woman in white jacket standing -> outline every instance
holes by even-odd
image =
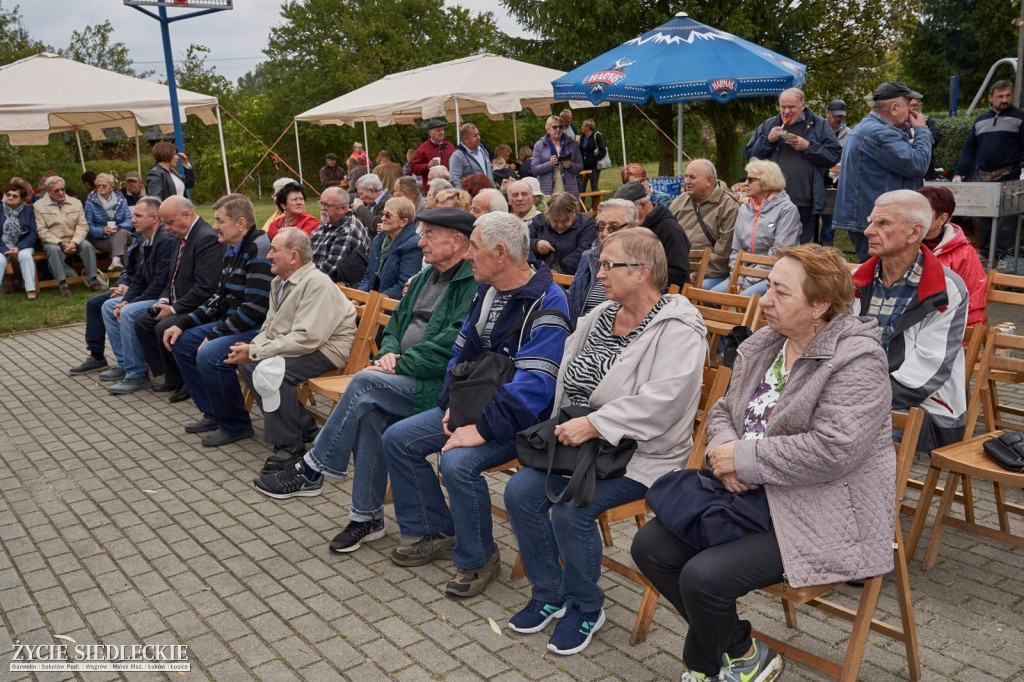
[[[705,326],[698,312],[683,296],[660,294],[667,283],[667,260],[660,240],[647,228],[630,228],[614,233],[603,242],[597,268],[608,300],[582,319],[566,343],[554,399],[555,414],[566,405],[590,406],[596,411],[556,426],[555,434],[563,444],[578,445],[598,437],[616,446],[623,439],[637,440],[637,448],[623,477],[598,480],[591,505],[579,508],[570,502],[552,505],[545,493],[546,472],[522,467],[506,485],[504,497],[509,520],[516,537],[527,574],[533,586],[530,602],[509,621],[509,628],[522,633],[538,632],[560,617],[547,648],[560,655],[583,651],[604,622],[603,592],[597,584],[601,567],[602,543],[595,519],[602,510],[644,497],[649,485],[662,474],[685,464],[692,444],[692,427],[700,391],[703,363],[707,350]],[[549,485],[556,494],[565,489],[569,478],[552,474]]]

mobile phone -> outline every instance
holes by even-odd
[[[564,161],[573,159],[571,154],[565,154],[563,155],[558,156],[558,161]]]

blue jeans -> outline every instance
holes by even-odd
[[[135,320],[141,316],[146,314],[146,310],[155,304],[156,300],[141,300],[131,302],[122,307],[119,322],[114,316],[113,311],[114,305],[107,301],[103,306],[102,311],[106,332],[117,361],[117,366],[125,370],[125,378],[145,377],[147,373],[147,365],[142,347],[135,330]]]
[[[821,214],[821,222],[819,243],[824,246],[833,246],[835,231],[833,224],[833,214]]]
[[[705,276],[700,287],[705,290],[720,291],[724,292],[729,280],[729,276],[717,277],[709,277]],[[719,285],[724,288],[719,289]]]
[[[236,343],[249,343],[260,330],[255,328],[239,333],[220,337],[210,340],[199,349],[209,330],[221,323],[217,321],[185,330],[171,348],[182,377],[196,406],[205,417],[215,419],[224,431],[234,434],[251,428],[251,419],[244,406],[240,383],[235,366],[223,363],[229,353],[230,347]]]
[[[111,301],[110,306],[111,310],[121,299],[120,297],[114,298],[109,291],[92,296],[86,303],[86,324],[85,335],[86,347],[90,354],[96,357],[103,357],[105,348],[105,318],[104,309],[107,303]],[[120,365],[121,356],[118,356],[118,364]]]
[[[762,295],[766,293],[768,287],[768,283],[767,279],[762,279],[741,291],[741,294],[745,296],[751,296],[755,294]]]
[[[431,453],[439,452],[448,439],[442,428],[443,411],[439,408],[434,408],[396,423],[385,431],[382,444],[392,485],[396,516],[403,536],[423,536],[438,532],[455,533],[454,563],[456,567],[470,570],[483,566],[496,549],[493,539],[489,489],[481,473],[487,469],[514,459],[514,438],[504,443],[488,442],[477,447],[451,449],[442,455],[439,468],[449,495],[451,510],[447,507],[436,473],[427,458]]]
[[[382,436],[387,428],[396,422],[414,414],[415,377],[365,370],[355,374],[306,456],[312,468],[332,478],[341,478],[346,475],[351,455],[356,459],[349,520],[364,522],[382,519],[388,474],[382,450]]]
[[[583,612],[592,612],[602,608],[605,592],[597,585],[600,576],[603,545],[596,518],[603,510],[644,497],[648,486],[625,476],[597,481],[592,503],[587,507],[576,507],[572,502],[553,504],[546,498],[545,487],[546,472],[522,467],[506,484],[504,498],[510,524],[516,537],[527,575],[533,586],[531,598],[550,604],[573,603]],[[564,489],[570,479],[553,474],[550,479],[551,488],[557,493]]]

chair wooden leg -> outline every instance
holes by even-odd
[[[521,554],[517,553],[512,569],[507,579],[508,582],[514,582],[519,580],[525,576],[525,567],[523,563]]]
[[[1006,505],[1003,485],[999,482],[994,481],[993,484],[994,493],[1000,530],[1005,533],[1010,533],[1009,517]]]
[[[922,488],[913,518],[908,536],[906,552],[908,560],[912,559],[916,551],[928,514],[941,471],[939,468],[930,467]]]
[[[910,588],[909,574],[905,550],[901,532],[897,529],[894,576],[896,583],[898,600],[900,605],[901,618],[903,631],[903,641],[905,646],[910,676],[912,680],[918,680],[922,677],[919,649]]]
[[[974,523],[975,519],[973,499],[973,493],[970,476],[961,476],[961,484],[963,491],[963,501],[965,512],[965,518],[967,522]]]
[[[922,571],[931,570],[935,562],[940,545],[946,516],[950,511],[961,474],[951,471],[948,476],[941,502],[935,518],[932,531],[922,563]]]
[[[654,613],[657,606],[660,594],[656,588],[649,584],[646,587],[630,638],[630,644],[634,646],[644,642],[648,636]]]
[[[840,682],[856,682],[872,620],[882,585],[883,576],[876,576],[866,580],[864,586],[843,664],[841,674],[839,678]]]
[[[604,519],[599,517],[598,522],[603,541],[605,546],[609,547],[613,546],[613,540],[610,529],[610,524]]]
[[[784,599],[781,600],[786,623],[788,627],[793,628],[797,627],[797,615],[794,602]]]

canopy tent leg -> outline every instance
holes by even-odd
[[[514,148],[514,153],[517,159],[518,157],[518,144],[517,121],[517,117],[515,112],[513,112],[513,122]]]
[[[682,176],[683,172],[683,103],[679,101],[678,106],[677,137],[678,142],[677,147],[677,175]]]
[[[368,139],[366,122],[364,119],[362,122],[363,126],[364,140],[364,153],[366,154],[367,164],[367,168],[369,172],[370,149],[368,145]]]
[[[293,121],[295,136],[299,181],[299,185],[303,184],[303,178],[301,158],[301,154],[299,136],[297,121]]]
[[[454,99],[455,109],[457,144],[461,144],[461,124],[459,108],[459,101],[457,97]]]
[[[136,121],[136,125],[135,146],[136,150],[137,170],[142,179],[141,168],[141,161],[140,142],[141,132]]]
[[[618,108],[620,128],[620,133],[622,149],[623,166],[627,165],[626,148],[626,140],[624,131],[624,127],[622,107],[622,102],[618,103]]]
[[[76,128],[75,133],[75,137],[80,160],[81,167],[83,173],[86,172],[86,166],[85,162],[81,143],[80,138],[80,133]]]
[[[217,118],[217,122],[223,167],[226,186],[226,193],[231,193],[231,191],[229,175],[224,138],[219,103],[215,110]]]

